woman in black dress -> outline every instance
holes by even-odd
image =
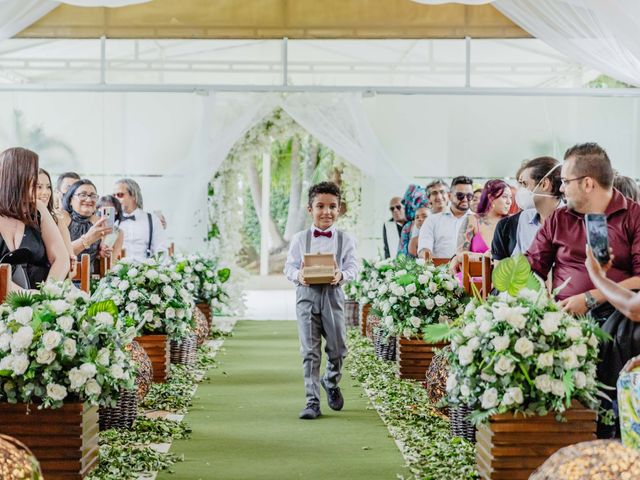
[[[24,265],[31,288],[46,279],[65,280],[69,270],[69,261],[64,242],[54,220],[44,204],[36,200],[36,189],[38,173],[38,154],[26,149],[17,147],[8,149],[0,154],[0,259],[18,248],[28,249],[31,259]]]

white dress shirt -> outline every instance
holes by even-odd
[[[465,221],[469,211],[467,210],[462,216],[458,217],[454,215],[450,208],[446,211],[432,215],[427,217],[422,226],[419,233],[418,248],[419,253],[425,249],[430,249],[433,258],[451,258],[457,251],[458,234],[461,226]]]
[[[141,261],[147,258],[147,250],[149,238],[149,225],[147,213],[141,209],[138,208],[129,214],[123,213],[123,217],[135,216],[135,219],[121,220],[120,227],[124,234],[123,247],[125,250],[125,258]],[[167,250],[166,237],[164,229],[159,219],[156,215],[151,214],[153,226],[153,231],[151,245],[152,254]]]
[[[291,240],[284,271],[286,278],[297,285],[299,273],[304,256],[306,247],[306,237],[308,230],[304,230],[295,234]],[[353,237],[343,231],[343,239],[341,265],[342,278],[341,283],[356,279],[359,270],[356,255],[356,243]],[[315,226],[311,226],[311,238],[310,253],[328,253],[337,254],[338,242],[335,224],[325,231],[333,233],[331,238],[323,236],[313,237],[313,230],[319,230]]]

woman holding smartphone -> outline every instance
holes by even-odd
[[[124,233],[120,228],[120,223],[123,217],[123,210],[120,202],[114,195],[104,195],[98,200],[97,207],[97,214],[102,217],[106,217],[108,225],[113,225],[113,231],[105,236],[101,243],[100,257],[104,257],[110,255],[115,260],[120,259],[124,237]]]

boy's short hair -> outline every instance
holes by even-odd
[[[341,193],[340,189],[336,183],[332,182],[321,182],[310,187],[308,193],[308,204],[311,208],[314,199],[317,195],[322,194],[330,194],[336,196],[338,200],[339,206],[341,202]]]

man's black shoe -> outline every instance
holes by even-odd
[[[325,390],[327,394],[327,399],[329,407],[333,410],[339,411],[343,408],[344,404],[344,400],[343,396],[339,387],[331,388],[327,387],[323,377],[320,381],[322,386]]]
[[[299,419],[315,419],[321,415],[321,413],[319,405],[310,403],[300,412]]]

